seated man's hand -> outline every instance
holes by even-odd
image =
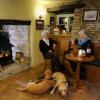
[[[47,51],[50,53],[53,51],[51,50]]]
[[[57,47],[55,43],[53,45],[53,49],[55,49]]]

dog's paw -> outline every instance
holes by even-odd
[[[51,91],[50,94],[52,95],[54,92],[55,91]]]
[[[27,89],[25,88],[16,87],[16,90],[23,91],[25,91]]]

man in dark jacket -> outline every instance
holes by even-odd
[[[57,70],[58,71],[58,70],[61,70],[61,64],[57,55],[54,51],[54,49],[56,48],[56,44],[58,43],[50,38],[49,38],[49,31],[45,30],[42,32],[42,39],[40,40],[40,42],[39,42],[39,48],[40,48],[40,50],[42,52],[43,56],[45,59],[51,59],[51,70],[54,72]],[[57,69],[59,69],[57,70]]]

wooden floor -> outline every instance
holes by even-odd
[[[79,90],[75,92],[72,92],[70,87],[69,87],[67,96],[66,98],[62,98],[60,94],[56,91],[53,95],[50,95],[49,92],[42,95],[34,95],[24,92],[19,91],[15,89],[17,86],[16,81],[20,80],[26,82],[28,82],[30,80],[34,80],[43,73],[42,66],[41,67],[33,68],[31,68],[19,74],[13,76],[4,80],[0,81],[0,100],[100,100],[100,86],[97,86],[88,82],[86,82],[86,85],[88,89],[87,91],[83,90]]]

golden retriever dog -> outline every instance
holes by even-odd
[[[55,79],[56,83],[54,86],[54,87],[50,93],[51,94],[53,94],[56,88],[57,88],[59,92],[60,92],[63,97],[66,97],[67,92],[68,88],[68,83],[66,78],[64,74],[60,72],[57,72],[53,73],[52,77],[54,81]]]
[[[38,83],[34,82],[30,82],[23,88],[16,88],[19,90],[26,91],[33,94],[42,94],[46,92],[52,87],[53,87],[54,83],[54,81],[52,79],[52,73],[50,69],[47,69],[44,74],[45,74],[45,78],[42,80],[43,81]]]

